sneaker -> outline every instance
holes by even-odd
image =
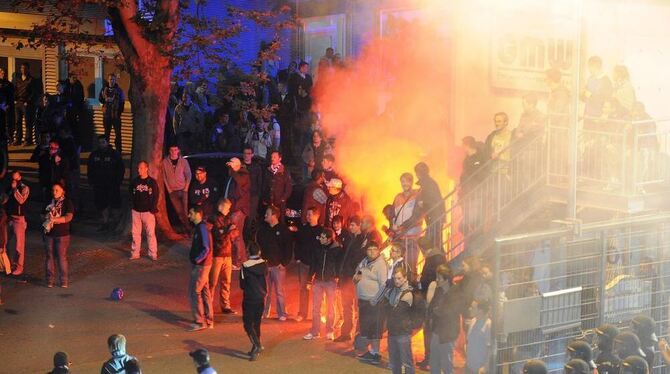
[[[304,316],[298,315],[293,319],[297,322],[299,322],[303,321],[304,318],[302,317]]]
[[[304,336],[303,337],[304,340],[313,340],[321,338],[319,334],[314,335],[311,333],[309,333]]]
[[[326,339],[329,340],[333,341],[334,339],[334,334],[333,332],[329,332],[328,334],[327,332]]]
[[[207,329],[207,325],[203,325],[195,323],[192,323],[187,330],[189,332],[193,332],[200,331],[206,329]]]
[[[371,353],[368,351],[367,350],[364,354],[358,355],[358,358],[359,360],[368,362],[373,360],[375,356],[375,355]]]
[[[140,258],[140,256],[138,255],[133,255],[131,254],[129,258],[129,260],[136,260]]]
[[[52,282],[48,282],[47,284],[47,288],[52,288],[54,287],[54,283]]]
[[[373,356],[372,360],[369,361],[370,364],[375,365],[379,365],[381,362],[381,354],[377,353],[378,354],[373,354]]]
[[[229,308],[223,308],[222,311],[223,314],[227,314],[232,315],[230,314],[234,315],[237,314],[235,311]]]
[[[334,339],[334,342],[348,342],[352,339],[347,335],[340,335],[338,338]]]
[[[282,317],[281,315],[278,319],[278,320],[283,322],[287,321],[287,318],[284,314]]]
[[[16,270],[15,270],[10,274],[13,276],[17,276],[17,277],[22,275],[23,273],[23,271],[19,272]]]
[[[158,260],[157,256],[149,256],[149,257],[152,261],[156,261]]]
[[[68,283],[63,283],[59,286],[62,288],[68,289],[66,288],[70,287],[68,285]]]

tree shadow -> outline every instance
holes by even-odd
[[[4,312],[11,315],[17,315],[20,313],[17,310],[13,309],[4,309]]]
[[[183,327],[187,325],[190,321],[177,314],[165,309],[162,309],[158,306],[138,301],[127,301],[126,304],[155,318],[166,323],[179,327]]]
[[[188,351],[190,352],[197,349],[204,348],[211,353],[216,353],[239,359],[248,360],[250,356],[245,352],[235,349],[223,346],[219,346],[203,344],[191,339],[183,340],[183,342],[187,347]]]

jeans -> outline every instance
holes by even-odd
[[[16,241],[15,245],[16,261],[14,270],[16,274],[20,274],[23,272],[25,255],[25,232],[27,228],[27,224],[26,220],[24,216],[11,216],[9,222]]]
[[[153,258],[157,258],[157,242],[155,232],[155,217],[153,213],[149,212],[138,212],[132,209],[132,237],[131,256],[138,257],[141,249],[142,235],[143,228],[146,233],[148,245],[148,255]]]
[[[190,224],[187,216],[188,208],[187,210],[188,202],[188,192],[181,190],[173,191],[168,194],[170,201],[181,223],[185,229],[190,229]]]
[[[299,295],[299,310],[298,315],[306,319],[308,318],[309,310],[309,305],[310,291],[307,287],[309,280],[309,270],[310,266],[305,264],[301,262],[298,262],[297,265],[299,285],[300,294]]]
[[[115,137],[115,149],[120,153],[122,152],[121,131],[121,115],[115,112],[113,113],[113,109],[103,108],[104,113],[103,118],[104,135],[106,140],[109,142],[112,128],[113,126]]]
[[[403,335],[393,336],[389,335],[387,339],[388,345],[389,363],[392,369],[392,374],[402,374],[402,368],[405,367],[405,374],[414,374],[415,372],[413,357],[411,346],[411,337],[408,335]]]
[[[44,238],[46,252],[45,263],[47,284],[53,284],[55,280],[55,267],[54,262],[57,261],[59,274],[60,284],[63,285],[68,285],[68,269],[67,252],[70,241],[70,237],[69,235],[58,237],[49,236],[45,235]]]
[[[230,290],[232,274],[232,257],[214,257],[212,266],[210,286],[212,297],[213,299],[217,285],[220,285],[220,289],[219,294],[221,309],[230,309]]]
[[[212,299],[209,286],[209,274],[211,269],[211,265],[202,266],[200,265],[193,265],[191,275],[189,289],[191,308],[195,324],[206,325],[213,324],[213,314]]]
[[[231,218],[231,222],[235,225],[238,230],[239,234],[232,242],[233,248],[233,257],[236,261],[236,264],[241,264],[246,261],[247,257],[246,249],[243,236],[245,219],[246,219],[246,215],[242,212],[238,210],[232,213]]]
[[[284,293],[284,286],[286,273],[286,269],[282,264],[277,266],[269,267],[267,278],[267,293],[264,310],[265,317],[269,317],[272,308],[270,307],[272,294],[275,294],[277,310],[277,316],[279,317],[286,316]]]
[[[313,299],[312,322],[311,335],[319,335],[321,327],[321,308],[324,296],[325,294],[327,305],[327,312],[326,333],[332,333],[334,328],[334,305],[337,286],[336,281],[315,281],[312,288],[313,290]]]
[[[438,335],[433,332],[431,339],[431,349],[429,365],[430,365],[431,374],[453,374],[453,354],[454,342],[441,343]]]
[[[340,288],[342,308],[342,312],[343,324],[341,328],[341,336],[345,336],[350,337],[352,331],[356,325],[357,315],[357,301],[355,289],[355,286],[351,280],[340,281]]]

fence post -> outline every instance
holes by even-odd
[[[490,367],[488,373],[497,374],[498,338],[499,331],[501,327],[499,323],[502,319],[500,313],[502,312],[500,306],[500,287],[501,289],[500,280],[500,258],[501,244],[497,241],[494,247],[493,293],[492,296],[492,314],[493,318],[491,320],[492,325],[491,332],[492,330],[491,339],[491,352],[492,352],[489,365]]]
[[[599,299],[600,301],[598,311],[598,325],[601,325],[606,322],[605,319],[606,293],[606,286],[607,274],[606,270],[607,262],[607,252],[608,242],[605,230],[602,230],[599,235],[601,251],[600,252],[600,278]]]

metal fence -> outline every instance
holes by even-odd
[[[494,289],[500,300],[493,305],[494,336],[492,365],[498,373],[518,373],[528,358],[539,358],[545,361],[551,371],[560,371],[566,361],[566,344],[574,338],[592,339],[593,329],[603,323],[612,323],[625,330],[634,315],[642,313],[652,317],[657,321],[656,332],[659,337],[668,335],[668,299],[666,291],[670,285],[670,214],[625,219],[615,222],[565,226],[554,230],[505,237],[496,239],[494,262]],[[658,356],[654,370],[659,373],[662,361]]]

